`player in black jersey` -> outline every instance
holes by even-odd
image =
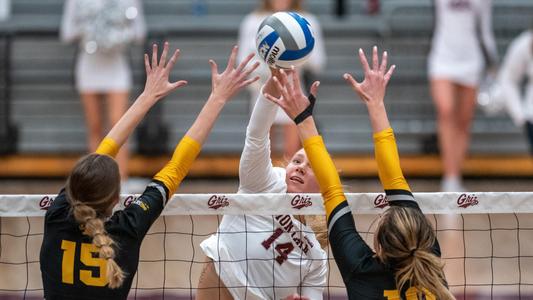
[[[348,204],[336,169],[315,126],[312,116],[313,105],[301,91],[297,76],[293,76],[293,82],[288,82],[285,73],[277,80],[279,89],[283,91],[280,98],[266,96],[279,105],[298,123],[299,132],[312,167],[319,183],[324,200],[331,248],[347,289],[349,299],[403,299],[407,300],[422,299],[455,299],[447,288],[440,255],[440,248],[434,232],[429,222],[423,214],[413,196],[400,168],[399,158],[393,132],[390,126],[383,101],[387,84],[394,70],[394,65],[387,72],[387,54],[385,51],[380,65],[376,46],[373,50],[373,65],[371,69],[362,50],[358,51],[365,74],[363,83],[356,82],[349,74],[343,75],[367,106],[374,134],[375,152],[380,179],[387,195],[390,207],[382,216],[375,234],[374,246],[375,252],[368,246],[356,230],[352,213]]]
[[[127,138],[146,113],[158,100],[186,83],[185,81],[169,83],[169,74],[178,57],[179,50],[175,51],[167,64],[168,44],[166,42],[158,62],[157,45],[153,46],[152,63],[145,54],[145,64],[147,77],[144,91],[104,139],[95,153],[88,155],[78,161],[69,176],[66,184],[46,213],[44,235],[40,256],[40,261],[45,299],[126,299],[138,266],[140,245],[151,225],[162,211],[166,202],[173,194],[191,166],[224,105],[238,91],[259,78],[245,78],[259,65],[246,66],[253,56],[253,53],[235,69],[237,47],[233,49],[224,72],[219,75],[215,61],[210,61],[212,74],[212,93],[193,124],[176,148],[172,158],[162,170],[156,174],[142,195],[123,210],[112,214],[112,209],[119,199],[120,177],[117,164],[113,158]]]

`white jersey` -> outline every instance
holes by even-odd
[[[428,65],[429,77],[433,79],[447,79],[468,86],[478,86],[485,66],[485,57],[483,47],[486,51],[487,58],[492,64],[497,62],[497,49],[492,29],[491,0],[435,0],[436,10],[435,28]]]
[[[222,220],[217,233],[200,243],[204,253],[213,260],[218,275],[235,299],[281,299],[297,292],[312,299],[322,299],[323,288],[326,283],[327,267],[327,254],[320,246],[313,231],[291,215],[269,216],[243,216],[225,215]],[[273,122],[277,107],[261,95],[255,105],[247,130],[245,145],[241,158],[239,174],[240,182],[238,193],[285,193],[287,189],[285,178],[285,169],[273,167],[270,156],[269,130]]]
[[[522,126],[525,121],[533,122],[533,31],[530,30],[523,33],[514,40],[509,47],[501,67],[499,75],[499,79],[507,101],[507,108],[513,120],[517,126]],[[520,90],[521,82],[526,76],[528,80],[522,96]]]

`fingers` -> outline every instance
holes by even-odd
[[[372,70],[374,71],[378,71],[379,66],[379,62],[378,51],[377,46],[374,46],[372,52]]]
[[[237,69],[236,69],[239,74],[251,60],[254,56],[254,53],[250,53],[239,65]]]
[[[172,83],[172,88],[173,90],[179,88],[188,84],[188,82],[184,80],[182,80]]]
[[[145,53],[144,55],[144,59],[145,69],[147,75],[151,72],[151,68],[150,66],[148,54]]]
[[[248,77],[250,74],[258,68],[260,64],[259,62],[255,62],[250,68],[246,69],[244,73],[241,74],[241,76],[239,76],[239,80],[241,80]]]
[[[396,67],[395,65],[392,65],[387,73],[384,75],[385,85],[387,85],[392,75],[393,74]]]
[[[286,85],[281,82],[280,81],[275,75],[273,78],[273,79],[276,86],[279,92],[281,93],[282,97],[282,98],[287,99],[289,98],[288,92],[286,88]],[[279,74],[283,77],[285,77],[285,82],[287,79],[285,74],[283,71]]]
[[[365,74],[369,73],[370,72],[370,68],[367,60],[363,50],[360,47],[359,52],[359,56],[362,67]]]
[[[249,85],[259,80],[260,78],[261,77],[257,76],[251,79],[246,80],[241,84],[241,88]]]
[[[343,76],[343,77],[352,87],[353,88],[355,89],[355,85],[356,86],[360,84],[352,77],[353,76],[347,73],[346,72]]]
[[[265,98],[279,106],[281,106],[281,102],[282,98],[281,96],[279,99],[267,93],[264,94]]]
[[[285,70],[281,69],[279,72],[279,76],[274,76],[274,80],[277,81],[281,84],[282,88],[286,90],[286,87],[290,87],[288,83],[288,78],[287,74]]]
[[[315,83],[314,81],[310,88],[310,94],[311,94],[316,97],[320,83],[319,81],[315,81]]]
[[[211,59],[210,58],[209,63],[211,67],[211,72],[212,78],[216,78],[214,77],[218,75],[218,67],[215,61]]]
[[[225,70],[225,71],[229,71],[230,70],[234,67],[238,50],[238,46],[234,46],[231,53],[230,57],[229,57],[227,66]]]
[[[382,57],[381,65],[380,66],[379,71],[382,75],[383,74],[386,72],[388,61],[388,55],[387,51],[384,51]]]
[[[169,48],[169,46],[168,42],[164,42],[164,45],[161,57],[159,63],[159,65],[165,67],[166,60]]]
[[[154,43],[153,45],[152,54],[152,68],[156,68],[158,65],[158,58],[157,60],[158,52],[158,48],[157,44]]]
[[[294,66],[291,66],[290,74],[292,75],[292,81],[293,85],[292,86],[293,92],[297,92],[296,91],[301,89],[301,87],[299,75]]]
[[[180,49],[176,49],[174,53],[170,59],[168,63],[165,67],[165,70],[168,72],[166,73],[170,73],[170,72],[174,66],[177,61],[180,54]]]

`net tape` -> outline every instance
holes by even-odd
[[[325,214],[321,194],[229,194],[175,194],[166,206],[162,214],[167,215],[237,215],[241,214],[254,215],[264,215],[287,214],[310,215]],[[423,212],[427,214],[468,214],[491,213],[533,213],[533,192],[482,192],[478,193],[413,193]],[[0,217],[25,217],[44,216],[46,209],[52,203],[56,195],[0,195]],[[353,211],[359,214],[380,214],[388,205],[387,196],[382,193],[347,193],[346,197]],[[115,209],[122,209],[136,199],[140,195],[121,195],[121,200]]]

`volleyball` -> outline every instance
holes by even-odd
[[[256,39],[257,52],[261,59],[271,67],[288,69],[292,65],[297,66],[302,65],[308,58],[314,47],[315,41],[314,35],[310,24],[304,17],[297,13],[293,12],[277,12],[265,19],[258,28]]]

